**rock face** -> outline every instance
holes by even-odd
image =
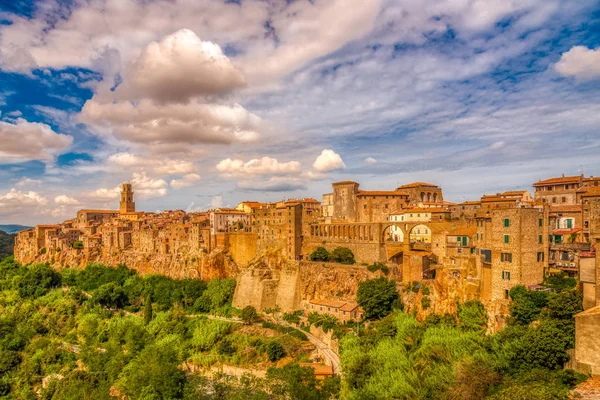
[[[70,249],[66,251],[56,252],[52,250],[38,256],[31,260],[18,260],[23,263],[34,262],[48,262],[53,267],[57,269],[68,267],[76,267],[83,268],[88,262],[97,262],[112,266],[123,264],[141,274],[159,274],[178,279],[185,278],[199,278],[205,280],[234,277],[238,274],[239,269],[236,263],[232,261],[230,255],[218,248],[210,253],[186,250],[175,254],[163,254],[122,251],[113,254],[95,253],[87,253],[82,250]]]

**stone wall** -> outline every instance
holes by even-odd
[[[324,239],[319,237],[314,237],[314,239],[306,238],[304,240],[302,253],[308,257],[317,247],[325,247],[329,252],[333,251],[336,247],[347,247],[353,252],[356,262],[360,263],[364,262],[368,263],[381,262],[386,262],[386,253],[385,244],[382,242],[351,242],[345,239],[327,238]]]
[[[600,375],[600,341],[597,340],[597,334],[600,327],[600,307],[596,307],[575,315],[576,325],[576,335],[575,358],[577,363],[586,364],[590,366],[592,375]]]
[[[226,245],[233,260],[240,266],[247,266],[253,258],[257,255],[258,247],[258,235],[254,233],[238,232],[240,233],[227,233],[227,241]]]

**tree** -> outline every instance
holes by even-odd
[[[330,260],[331,256],[329,252],[323,247],[318,247],[316,250],[311,253],[310,257],[309,257],[311,261],[324,261],[326,262]]]
[[[122,287],[112,281],[99,287],[95,292],[92,298],[92,300],[105,307],[110,308],[121,308],[130,303]]]
[[[273,341],[267,345],[267,355],[270,361],[274,362],[279,360],[280,359],[285,356],[285,351],[283,347],[279,342]]]
[[[18,284],[19,295],[24,298],[31,297],[39,297],[44,295],[52,288],[59,287],[61,284],[61,275],[45,264],[36,264],[28,269]]]
[[[488,318],[487,312],[482,303],[476,300],[472,300],[458,305],[458,313],[459,327],[464,331],[480,331],[482,332],[486,330]]]
[[[368,319],[372,318],[379,319],[384,317],[391,312],[394,304],[400,298],[396,288],[395,282],[384,277],[378,278],[361,282],[357,294],[357,300],[359,304],[364,310],[364,316]]]
[[[287,399],[318,400],[325,400],[338,397],[339,391],[339,377],[329,378],[324,381],[318,382],[314,376],[314,372],[312,368],[306,367],[301,367],[297,364],[288,364],[281,368],[272,368],[267,371],[267,379],[270,385],[270,391],[276,398]]]
[[[144,320],[146,325],[147,325],[152,321],[153,317],[153,310],[152,306],[151,297],[148,293],[145,298],[144,305]]]
[[[253,306],[249,305],[245,307],[244,308],[241,313],[241,318],[244,322],[245,324],[249,325],[253,323],[257,316],[257,314],[256,310]]]
[[[331,254],[331,259],[336,262],[344,264],[354,264],[355,262],[354,255],[351,250],[345,247],[336,247]]]

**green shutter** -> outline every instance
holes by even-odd
[[[570,229],[574,226],[572,226],[572,220],[570,219],[565,220],[567,221],[567,228]]]
[[[509,235],[504,235],[504,243],[507,244],[509,243]]]
[[[510,227],[510,219],[506,218],[504,220],[504,227]]]
[[[465,236],[463,237],[462,238],[462,244],[463,246],[467,246],[467,237]]]

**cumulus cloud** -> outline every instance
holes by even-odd
[[[178,188],[182,188],[186,187],[191,186],[197,181],[200,179],[200,175],[193,173],[185,175],[184,175],[182,179],[175,179],[171,180],[170,185],[171,187]]]
[[[117,89],[117,96],[125,95],[129,99],[150,98],[160,103],[171,102],[179,102],[186,103],[193,97],[222,95],[244,86],[245,80],[242,74],[223,53],[218,44],[201,40],[195,33],[188,29],[183,29],[165,37],[159,42],[151,42],[144,50],[124,75],[124,84]]]
[[[218,195],[220,196],[214,196],[211,201],[211,207],[214,208],[221,208],[225,206],[224,202],[223,201],[222,196]]]
[[[281,162],[274,158],[266,156],[258,159],[253,159],[247,162],[239,159],[234,159],[228,158],[221,161],[216,165],[216,169],[225,176],[247,176],[270,175],[296,175],[301,173],[301,164],[297,161]]]
[[[559,61],[554,66],[557,72],[564,76],[568,76],[575,77],[581,80],[588,80],[600,77],[600,48],[590,49],[584,46],[574,46],[567,52],[563,53]]]
[[[324,149],[319,156],[318,156],[313,164],[313,169],[319,172],[330,172],[332,171],[346,168],[346,166],[342,159],[340,155],[329,149]]]
[[[39,214],[45,212],[45,208],[49,202],[47,198],[37,192],[32,191],[24,192],[13,188],[6,193],[0,195],[0,216],[7,218],[28,214]]]
[[[70,206],[79,205],[80,203],[77,199],[70,197],[66,195],[62,194],[63,195],[59,195],[54,198],[54,202],[59,205]]]
[[[284,179],[270,179],[266,182],[246,181],[241,181],[237,183],[237,188],[241,190],[247,191],[270,192],[283,192],[299,190],[307,190],[307,185],[301,181],[297,181]]]
[[[147,198],[161,197],[167,194],[167,189],[168,185],[166,181],[162,179],[158,179],[149,177],[145,171],[140,172],[134,172],[131,179],[131,183],[133,187],[135,193]]]
[[[74,139],[70,136],[54,132],[48,124],[27,122],[25,119],[19,118],[15,123],[0,121],[0,156],[0,162],[9,162],[35,160],[50,161],[58,154],[70,146]]]
[[[368,158],[365,158],[363,162],[364,162],[365,165],[373,165],[377,163],[377,160],[375,158],[371,157],[366,157]]]
[[[121,152],[110,156],[107,160],[108,165],[126,168],[150,168],[155,173],[161,175],[172,175],[189,174],[195,172],[196,168],[192,162],[184,160],[176,160],[156,158],[145,156],[140,156],[126,152]]]
[[[195,145],[211,143],[216,144],[229,144],[235,142],[251,142],[257,140],[260,136],[259,132],[262,122],[260,118],[240,105],[203,104],[195,100],[187,104],[177,104],[159,105],[147,99],[134,103],[129,101],[113,102],[101,102],[95,99],[90,99],[83,107],[80,118],[84,122],[97,125],[102,128],[110,128],[116,138],[135,143],[158,146],[178,144]]]
[[[121,187],[122,186],[118,185],[112,188],[101,188],[88,192],[84,193],[84,196],[92,200],[105,201],[109,201],[116,200],[120,198]]]

